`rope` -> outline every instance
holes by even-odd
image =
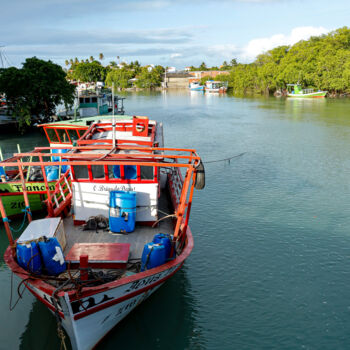
[[[32,215],[30,211],[30,209],[27,205],[25,208],[25,209],[21,210],[24,212],[24,215],[22,223],[18,228],[14,228],[10,226],[11,230],[16,233],[20,232],[23,228],[25,224],[27,215],[28,212],[31,216]],[[10,220],[7,221],[11,222]]]
[[[219,162],[228,161],[229,164],[230,162],[230,160],[235,158],[240,157],[247,153],[248,152],[245,152],[241,153],[237,155],[230,157],[222,159],[209,161],[203,162],[204,164],[215,163]]]

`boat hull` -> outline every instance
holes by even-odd
[[[298,98],[321,98],[326,97],[327,92],[325,91],[320,91],[322,92],[318,92],[303,94],[290,94],[290,92],[287,96],[289,97]]]
[[[0,191],[7,216],[11,217],[22,214],[25,207],[24,200],[22,192],[22,184],[19,182],[0,182]],[[42,210],[46,208],[42,201],[46,198],[44,194],[29,194],[28,196],[30,207],[32,212]],[[35,191],[40,191],[45,192],[46,190],[44,182],[26,182],[26,188],[28,192]],[[49,188],[52,192],[55,188],[55,182],[49,182]]]
[[[190,91],[204,91],[204,86],[202,86],[200,87],[190,88]]]
[[[77,291],[61,292],[57,293],[58,298],[57,311],[63,326],[70,339],[73,350],[86,350],[93,349],[102,339],[110,331],[125,317],[153,293],[182,267],[184,262],[191,252],[193,247],[193,240],[192,235],[188,226],[187,233],[187,243],[182,253],[175,259],[161,266],[95,287],[83,288],[77,299]],[[22,279],[27,279],[25,285],[30,292],[52,312],[56,312],[53,296],[55,292],[54,287],[41,280],[28,280],[28,273],[20,267],[12,256],[10,247],[8,247],[4,256],[5,262],[14,273]]]

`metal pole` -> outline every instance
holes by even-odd
[[[26,212],[27,214],[28,222],[31,222],[32,220],[32,215],[30,209],[29,201],[26,186],[23,171],[20,158],[17,161],[22,185],[22,189],[25,205]]]
[[[113,112],[112,129],[113,147],[116,147],[116,133],[115,135],[116,129],[115,131],[116,127],[115,113],[114,109],[115,107],[114,96],[114,81],[112,84],[112,105],[113,103],[112,110]]]
[[[0,210],[5,228],[8,239],[11,247],[13,257],[14,255],[15,257],[15,248],[14,241],[9,223],[2,200],[2,196],[0,196]]]

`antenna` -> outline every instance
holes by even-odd
[[[113,103],[112,109],[113,113],[112,126],[113,146],[114,147],[116,147],[116,134],[115,136],[116,129],[116,125],[114,105],[115,105],[114,96],[114,81],[112,84],[112,105]]]
[[[5,47],[4,45],[0,45],[0,68],[5,68],[7,66],[11,66],[10,60],[8,58],[6,54],[4,49]]]

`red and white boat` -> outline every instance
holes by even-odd
[[[163,148],[161,129],[146,118],[134,118],[130,125],[114,126],[109,122],[93,124],[77,142],[76,146],[63,146],[68,152],[60,155],[59,161],[51,161],[58,153],[52,153],[52,147],[39,147],[32,152],[15,154],[13,158],[0,165],[19,168],[24,189],[23,193],[29,224],[18,240],[14,242],[0,195],[0,207],[10,244],[5,253],[5,260],[10,269],[20,278],[31,293],[56,315],[59,327],[63,326],[69,337],[73,349],[93,349],[111,329],[180,269],[193,248],[193,239],[189,224],[190,213],[194,188],[204,188],[204,169],[199,156],[194,149]],[[47,192],[48,218],[32,221],[22,168],[33,166],[41,167]],[[64,269],[58,274],[49,274],[42,250],[36,254],[32,254],[24,265],[20,261],[19,248],[42,244],[52,238],[57,238],[60,246],[50,260]],[[55,191],[50,191],[45,172],[48,162],[50,166],[70,166],[57,182]],[[156,250],[163,251],[163,243],[155,243],[155,236],[160,234],[171,235],[170,246],[166,259],[153,259]],[[116,193],[136,198],[135,206],[128,208],[123,203],[114,205],[112,198]],[[41,254],[42,269],[31,272],[34,261],[38,262]],[[58,334],[64,342],[63,331]]]

